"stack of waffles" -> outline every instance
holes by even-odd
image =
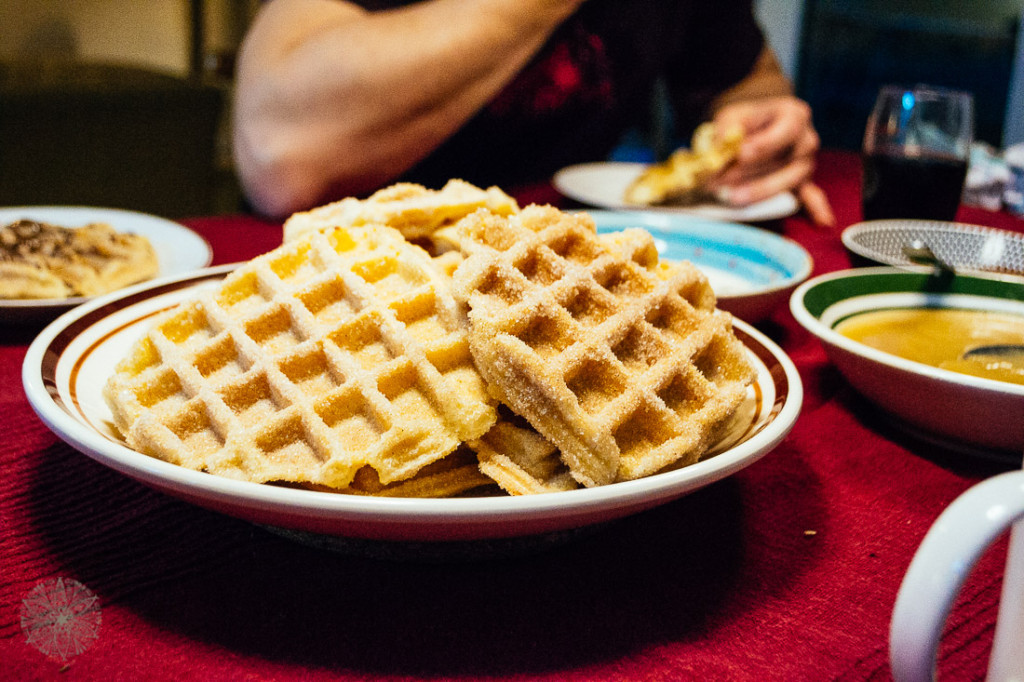
[[[454,181],[437,192],[413,185],[395,185],[361,202],[350,200],[291,218],[283,246],[239,267],[217,286],[163,314],[118,365],[103,393],[130,447],[173,463],[227,477],[359,494],[450,497],[498,488],[513,495],[560,491],[633,479],[700,460],[746,398],[754,371],[726,313],[717,310],[707,279],[692,265],[660,262],[649,234],[639,229],[598,237],[590,217],[538,206],[519,207],[503,193]]]

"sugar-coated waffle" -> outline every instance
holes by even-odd
[[[579,486],[561,460],[558,448],[534,429],[527,421],[504,406],[500,406],[498,422],[482,437],[468,445],[476,451],[480,470],[510,495],[521,495],[554,492],[575,489]]]
[[[482,189],[464,181],[453,178],[439,190],[432,190],[415,183],[398,183],[380,190],[365,199],[351,197],[304,212],[294,214],[284,224],[284,241],[290,241],[310,231],[341,226],[356,226],[366,224],[383,224],[398,229],[407,240],[420,243],[434,255],[458,249],[454,232],[448,229],[461,218],[481,208],[500,214],[516,213],[519,208],[515,200],[496,187]]]
[[[276,481],[321,485],[340,490],[351,485],[360,469],[369,468],[382,486],[410,479],[456,450],[461,443],[481,437],[497,419],[494,404],[471,360],[465,319],[452,298],[449,280],[434,268],[428,254],[388,226],[369,226],[311,231],[238,268],[213,290],[168,312],[135,344],[103,391],[128,445],[142,452],[195,469],[255,481]]]
[[[687,263],[651,270],[597,236],[593,222],[586,214],[567,214],[548,207],[530,206],[508,217],[479,210],[458,224],[464,260],[453,274],[456,298],[469,306],[470,344],[477,367],[496,397],[522,416],[558,448],[573,477],[586,487],[641,477],[671,466],[697,461],[744,398],[755,373],[744,348],[732,332],[731,316],[714,308],[714,296],[704,275]]]
[[[305,488],[327,492],[343,492],[348,494],[387,497],[430,498],[451,497],[471,492],[478,493],[484,488],[495,489],[495,481],[483,473],[479,467],[476,453],[466,445],[462,445],[453,452],[438,460],[423,467],[413,477],[383,485],[375,469],[365,465],[357,471],[351,483],[341,491],[325,486],[305,484]]]
[[[681,148],[673,152],[665,161],[648,166],[625,190],[624,199],[627,204],[642,205],[654,205],[667,203],[684,204],[712,199],[706,185],[736,159],[744,138],[743,129],[737,126],[726,129],[719,138],[714,123],[704,122],[694,131],[690,149]]]

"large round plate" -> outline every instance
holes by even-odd
[[[914,434],[961,452],[1020,462],[1024,444],[1024,386],[962,374],[898,357],[845,337],[833,329],[839,322],[852,316],[874,310],[923,307],[994,311],[1024,316],[1024,284],[958,275],[947,289],[937,290],[930,274],[905,271],[890,267],[874,267],[840,271],[819,276],[802,284],[792,295],[790,307],[796,321],[820,340],[829,357],[854,388],[881,407],[900,426]]]
[[[636,206],[628,204],[623,199],[627,187],[646,168],[647,164],[631,162],[597,162],[570,166],[557,172],[552,181],[555,188],[565,196],[582,203],[601,208],[637,210]],[[718,220],[740,222],[760,222],[778,219],[794,214],[799,210],[799,203],[792,193],[784,192],[768,199],[743,207],[734,207],[713,203],[705,203],[682,206],[665,205],[648,207],[643,209],[658,212],[693,215]]]
[[[802,404],[802,384],[793,363],[777,346],[753,328],[737,321],[737,331],[757,369],[757,378],[732,424],[709,458],[690,466],[637,480],[588,489],[522,497],[483,497],[444,499],[388,499],[319,492],[233,480],[187,469],[132,451],[115,430],[100,391],[115,365],[156,314],[208,287],[215,287],[232,266],[222,266],[186,276],[136,286],[89,302],[61,316],[42,331],[29,348],[23,366],[23,384],[30,403],[44,423],[67,443],[103,464],[145,484],[198,505],[261,524],[307,533],[378,540],[441,541],[510,538],[577,529],[634,513],[672,500],[743,469],[773,449],[793,426]]]
[[[688,260],[705,272],[717,297],[719,306],[745,321],[755,323],[767,316],[780,305],[786,303],[795,287],[809,277],[813,268],[813,260],[809,253],[795,241],[761,228],[688,216],[646,212],[620,212],[595,210],[586,212],[593,217],[599,232],[609,232],[639,226],[650,232],[655,239],[660,256],[670,260]]]
[[[156,216],[120,209],[68,206],[25,206],[21,207],[0,208],[0,225],[8,224],[25,218],[67,227],[79,227],[89,223],[100,222],[110,224],[116,231],[133,233],[147,237],[156,251],[158,262],[158,277],[177,275],[205,267],[212,261],[212,249],[202,237],[183,225]],[[50,318],[88,299],[80,297],[58,299],[0,299],[0,322],[16,322]]]
[[[1024,235],[1004,230],[968,224],[938,221],[898,219],[861,222],[847,227],[842,234],[843,244],[853,253],[865,259],[882,264],[898,266],[912,266],[902,251],[903,246],[920,239],[931,248],[937,256],[959,271],[976,275],[1009,279],[1024,279]]]

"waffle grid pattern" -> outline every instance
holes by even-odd
[[[132,447],[191,468],[254,481],[289,481],[341,488],[347,486],[361,467],[370,466],[383,484],[404,480],[455,450],[461,442],[481,436],[495,420],[495,410],[472,363],[463,321],[445,282],[431,266],[428,255],[385,226],[313,232],[243,266],[229,276],[217,290],[169,313],[140,340],[109,382],[105,392],[118,425]]]
[[[462,222],[464,262],[454,274],[456,298],[470,306],[470,342],[476,364],[498,397],[558,446],[576,481],[589,486],[648,475],[670,465],[696,461],[746,394],[753,372],[742,346],[731,332],[731,317],[712,308],[715,300],[705,277],[691,266],[681,265],[666,273],[656,273],[606,247],[597,237],[591,219],[533,205],[510,218],[479,212]]]

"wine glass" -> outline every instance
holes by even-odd
[[[888,85],[881,88],[867,123],[863,144],[863,213],[866,220],[900,218],[952,221],[955,217],[963,190],[973,138],[973,97],[970,93],[922,85],[909,88]]]

